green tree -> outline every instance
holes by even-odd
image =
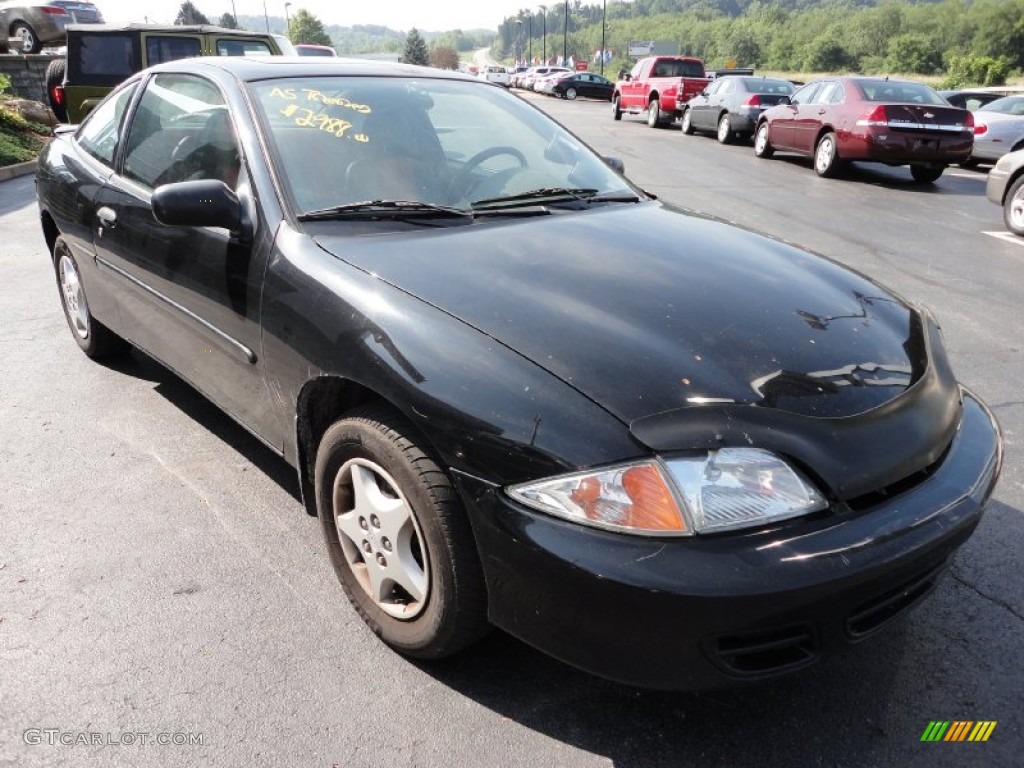
[[[1011,65],[1009,59],[1002,57],[997,59],[992,57],[969,54],[970,55],[954,55],[949,58],[947,69],[948,73],[946,78],[941,85],[945,88],[956,89],[973,86],[986,86],[1003,84],[1010,70]]]
[[[290,21],[289,32],[289,39],[296,44],[332,45],[330,36],[326,32],[322,22],[314,15],[303,9],[299,9]]]
[[[934,45],[933,41],[923,34],[915,33],[906,33],[892,38],[889,42],[887,57],[885,61],[885,66],[889,71],[900,73],[932,74],[941,69],[942,63],[941,57]]]
[[[191,0],[185,0],[182,4],[174,23],[176,25],[210,25],[209,19],[195,7]]]
[[[229,29],[239,29],[237,21],[233,15],[229,13],[224,13],[220,18],[218,25],[221,27]]]
[[[807,48],[803,66],[806,71],[813,72],[834,72],[843,70],[848,66],[849,56],[842,43],[830,35],[826,35],[813,40]]]
[[[407,36],[402,61],[406,63],[421,65],[425,66],[429,64],[429,52],[425,41],[416,28],[412,28]]]

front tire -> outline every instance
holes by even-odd
[[[87,357],[96,360],[111,358],[125,353],[129,347],[127,343],[91,315],[78,264],[70,248],[63,237],[58,237],[54,245],[52,257],[63,310],[74,340]]]
[[[429,455],[408,421],[387,406],[374,405],[359,409],[329,428],[320,442],[315,471],[317,505],[331,562],[348,598],[368,626],[387,644],[404,655],[427,659],[449,656],[474,642],[487,632],[486,591],[472,532],[450,478]]]
[[[688,108],[684,110],[681,122],[681,130],[684,135],[694,135],[695,130],[692,124],[692,110]]]
[[[1008,231],[1020,237],[1024,237],[1024,174],[1015,180],[1006,193],[1004,205],[1004,222]]]
[[[814,167],[817,174],[823,178],[832,178],[838,175],[841,162],[838,153],[835,134],[830,132],[823,135],[819,140],[815,149],[814,160]]]
[[[613,119],[616,121],[620,121],[622,118],[622,111],[620,107],[620,98],[618,94],[614,95],[612,100],[613,106]]]
[[[910,169],[912,177],[916,182],[924,184],[931,184],[938,180],[944,172],[944,166],[924,165],[912,165]]]
[[[732,143],[733,133],[728,114],[723,114],[719,120],[717,130],[717,140],[724,145]]]
[[[772,157],[774,153],[774,149],[769,140],[769,127],[767,121],[763,121],[756,129],[754,143],[754,150],[755,156],[759,158],[768,159]]]

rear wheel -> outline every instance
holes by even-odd
[[[755,157],[768,159],[772,157],[774,153],[774,149],[771,144],[769,138],[769,127],[766,121],[758,126],[755,134],[754,147]]]
[[[683,134],[688,135],[694,135],[695,130],[692,124],[692,114],[691,109],[687,108],[683,113],[681,123],[681,129]]]
[[[728,114],[726,113],[721,116],[717,128],[717,138],[720,144],[729,144],[732,142],[733,134]]]
[[[944,173],[944,166],[926,165],[912,165],[910,169],[913,179],[919,183],[933,183]]]
[[[42,44],[35,32],[31,27],[24,23],[18,22],[13,25],[11,29],[11,36],[19,39],[18,47],[23,54],[34,54],[39,52],[42,48]]]
[[[613,107],[613,119],[616,121],[620,121],[622,117],[622,111],[620,107],[620,98],[618,94],[615,94],[612,99]]]
[[[62,90],[65,77],[66,59],[54,59],[48,66],[45,74],[46,88],[50,107],[59,122],[67,122],[67,114],[66,105],[63,100],[63,94]],[[58,100],[58,93],[62,95]]]
[[[1007,230],[1018,236],[1024,237],[1024,174],[1013,182],[1006,194],[1004,205],[1004,222]]]
[[[565,98],[568,100],[575,100],[577,97],[577,92],[575,88],[569,87],[565,92]]]
[[[331,426],[322,438],[316,460],[315,483],[317,504],[331,561],[349,599],[365,622],[383,641],[401,653],[418,658],[439,658],[454,654],[487,632],[485,587],[473,535],[457,493],[446,473],[429,455],[409,422],[390,408],[376,405],[362,408]]]
[[[91,359],[101,359],[114,357],[127,351],[128,344],[93,317],[90,311],[77,261],[63,237],[58,237],[53,248],[53,261],[64,313],[74,339],[82,351]]]
[[[960,163],[959,162],[960,167],[967,169],[971,169],[977,167],[981,161],[978,158],[971,157],[966,160]]]
[[[824,178],[831,178],[838,175],[841,162],[837,150],[835,134],[830,132],[823,135],[819,140],[815,150],[814,161],[814,167],[817,174]]]
[[[649,102],[648,107],[648,116],[647,123],[650,128],[657,128],[660,124],[660,111],[659,102],[656,98],[652,98]]]

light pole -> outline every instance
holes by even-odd
[[[288,10],[292,2],[285,2],[284,6],[286,17],[286,35],[290,42],[291,41],[290,26],[290,19]]]
[[[543,64],[547,64],[546,49],[546,21],[547,7],[542,5],[543,6],[538,6],[542,13],[542,54]]]
[[[600,56],[600,73],[603,77],[604,71],[606,38],[606,6],[607,0],[603,0],[602,9],[602,34]]]
[[[565,3],[564,31],[563,38],[563,66],[565,66],[568,59],[567,52],[568,17],[569,8],[568,7],[568,0],[566,0]]]
[[[263,4],[265,19],[266,31],[269,35],[269,17],[267,13],[266,0],[263,0]]]
[[[523,24],[522,19],[516,19],[517,30],[516,39],[514,50],[515,66],[519,66],[522,50],[522,36]]]
[[[238,20],[237,13],[234,0],[231,1],[232,8],[232,16],[236,27],[238,27]]]
[[[528,62],[532,67],[532,15],[528,13],[527,17],[528,27],[528,56],[529,62]]]

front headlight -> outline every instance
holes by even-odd
[[[677,457],[663,461],[655,459],[567,475],[506,488],[509,496],[534,509],[592,526],[636,534],[681,536],[745,528],[806,514],[825,508],[827,502],[817,489],[775,453],[756,448],[725,448],[692,457]]]

